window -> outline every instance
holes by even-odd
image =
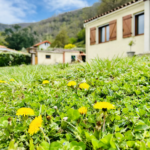
[[[139,35],[144,34],[144,13],[140,13],[142,14],[135,15],[135,35]]]
[[[71,62],[72,62],[76,61],[76,57],[77,56],[73,55],[71,57]]]
[[[109,25],[105,25],[107,26],[100,27],[99,30],[99,43],[108,42],[109,40]]]
[[[50,59],[51,57],[51,55],[46,55],[46,59]]]

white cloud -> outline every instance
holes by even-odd
[[[44,0],[45,3],[43,3],[47,5],[47,6],[50,10],[51,11],[62,10],[66,11],[64,10],[71,9],[75,9],[82,8],[88,6],[88,4],[86,0]]]
[[[25,18],[27,14],[35,13],[35,11],[34,11],[36,7],[32,4],[26,2],[28,1],[22,0],[0,0],[0,23],[3,23],[10,24],[24,22]]]

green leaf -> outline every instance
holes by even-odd
[[[49,150],[50,148],[50,144],[48,142],[44,141],[39,145],[43,148],[45,149],[43,150]]]
[[[134,127],[134,130],[137,131],[146,130],[150,128],[149,126],[145,125],[138,125]]]
[[[127,109],[129,108],[123,108],[123,110],[122,110],[124,114],[127,114],[129,110]]]
[[[147,150],[146,147],[145,143],[143,142],[141,142],[140,150]]]
[[[80,116],[80,112],[79,114],[78,110],[72,109],[72,108],[68,110],[67,113],[69,120],[77,120]]]
[[[83,142],[76,142],[76,141],[74,141],[70,143],[70,148],[71,148],[71,150],[77,150],[80,149],[80,150],[85,150],[86,149],[86,145]],[[77,149],[78,148],[78,149]]]
[[[103,142],[102,144],[96,139],[92,139],[92,143],[94,150],[95,150],[103,146]]]
[[[116,116],[115,117],[116,120],[121,120],[121,116],[118,115]]]
[[[34,150],[34,148],[33,139],[30,139],[30,145],[29,146],[30,150]]]
[[[125,134],[125,139],[128,140],[132,140],[133,136],[133,132],[132,134],[131,130],[130,130],[126,132],[125,132],[124,136]]]
[[[134,147],[135,143],[135,141],[127,141],[128,148],[129,147],[131,147],[129,148]]]
[[[101,142],[105,145],[104,148],[116,148],[115,143],[113,139],[113,135],[111,134],[106,135],[105,137],[100,140],[100,142]]]
[[[117,140],[120,142],[123,141],[124,137],[121,133],[116,133],[115,135]]]
[[[8,150],[15,150],[15,140],[13,140],[15,139],[11,140],[9,145]]]
[[[50,144],[50,149],[48,150],[58,150],[62,148],[63,147],[62,144],[61,144],[58,142],[54,142]]]
[[[88,141],[92,141],[90,140],[95,139],[97,138],[93,135],[87,132],[85,132],[86,140]]]

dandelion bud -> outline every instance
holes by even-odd
[[[47,120],[51,120],[51,116],[47,116],[47,118],[46,116]]]
[[[8,121],[8,125],[11,125],[11,118],[9,116]]]

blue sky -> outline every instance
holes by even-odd
[[[98,2],[98,0],[0,0],[0,23],[9,24],[19,23],[28,22],[36,22],[41,20],[46,19],[52,16],[65,12],[78,9],[81,8],[90,6],[96,2]]]

